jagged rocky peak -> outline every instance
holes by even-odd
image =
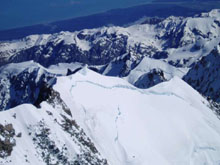
[[[199,14],[198,17],[207,17],[218,18],[219,20],[220,14],[220,9],[214,9],[209,12],[205,13],[203,13]]]

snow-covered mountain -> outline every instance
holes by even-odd
[[[3,112],[1,112],[0,124],[1,128],[1,143],[0,154],[0,163],[5,164],[103,164],[125,165],[129,164],[133,165],[150,164],[154,165],[159,164],[171,165],[190,164],[198,165],[202,164],[217,165],[220,161],[220,121],[217,117],[208,107],[208,102],[197,92],[183,81],[177,77],[147,90],[143,89],[139,89],[131,85],[126,81],[119,78],[109,77],[103,76],[84,67],[84,68],[72,75],[59,77],[53,87],[46,90],[48,97],[40,103],[40,107],[37,108],[30,104],[24,104]]]
[[[171,79],[170,75],[175,75],[173,72],[177,73],[180,77],[198,61],[204,56],[210,54],[220,42],[220,10],[216,9],[209,12],[200,14],[193,17],[169,17],[154,24],[150,24],[146,23],[142,20],[126,27],[118,27],[116,26],[93,29],[87,29],[75,32],[63,32],[54,34],[36,35],[28,36],[20,40],[5,41],[0,42],[0,65],[13,62],[22,62],[32,60],[46,67],[60,63],[67,63],[78,62],[90,65],[97,71],[106,75],[124,77],[134,77],[130,73],[135,67],[139,68],[138,64],[142,65],[148,59],[154,61],[149,68],[145,68],[143,73],[139,73],[135,80],[128,78],[132,84],[143,88],[147,88],[156,84]],[[154,83],[150,82],[153,76]]]
[[[220,10],[211,10],[213,11],[192,17],[183,18],[181,17],[169,17],[162,21],[155,24],[136,24],[126,27],[106,27],[94,29],[88,29],[76,32],[63,32],[54,34],[40,35],[32,35],[20,40],[6,41],[0,43],[0,54],[1,64],[12,62],[21,62],[31,60],[38,62],[44,66],[48,66],[52,64],[56,64],[60,62],[81,62],[94,65],[97,64],[108,64],[110,61],[127,53],[131,54],[132,58],[138,59],[144,56],[151,57],[158,59],[164,59],[173,65],[188,66],[200,57],[208,54],[220,40],[220,29],[219,31],[220,21]]]
[[[50,165],[54,164],[81,165],[87,164],[96,165],[138,165],[145,164],[156,165],[160,164],[175,165],[199,165],[203,164],[216,165],[220,164],[220,78],[219,73],[220,63],[220,10],[212,10],[212,11],[191,17],[169,17],[163,20],[150,24],[140,20],[126,27],[105,27],[94,29],[87,29],[75,32],[63,32],[54,34],[34,35],[18,40],[0,42],[0,164],[45,164]]]

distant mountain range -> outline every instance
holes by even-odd
[[[0,40],[6,40],[17,39],[22,38],[28,35],[37,34],[41,34],[56,33],[62,31],[68,31],[72,32],[78,30],[86,29],[90,28],[94,28],[113,25],[118,26],[122,26],[133,22],[143,17],[158,17],[165,18],[172,15],[175,16],[192,16],[199,13],[210,10],[210,8],[201,7],[199,8],[192,8],[189,4],[189,6],[185,5],[167,4],[160,4],[162,5],[154,4],[145,4],[147,5],[134,6],[134,7],[118,9],[111,10],[106,12],[77,18],[44,24],[41,24],[13,29],[0,31]]]

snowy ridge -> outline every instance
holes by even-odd
[[[85,68],[83,72],[79,72],[72,76],[67,78],[64,77],[58,81],[54,88],[59,91],[64,100],[68,100],[67,105],[72,106],[70,101],[71,96],[82,111],[73,112],[80,118],[79,123],[85,124],[89,132],[97,143],[97,136],[101,141],[99,145],[106,155],[104,156],[113,164],[141,164],[163,164],[176,163],[189,164],[190,161],[195,164],[201,164],[204,162],[211,164],[218,161],[218,153],[213,153],[214,149],[219,152],[219,145],[213,147],[213,145],[219,144],[219,140],[214,138],[209,141],[200,143],[201,138],[206,140],[210,135],[205,132],[196,131],[196,128],[191,128],[194,122],[204,125],[204,128],[212,129],[216,128],[208,122],[215,121],[216,125],[213,123],[218,128],[214,134],[219,134],[219,121],[215,115],[211,112],[203,102],[208,102],[184,82],[178,78],[174,78],[164,86],[166,94],[153,95],[153,91],[163,91],[156,88],[149,92],[133,88],[126,82],[116,78],[104,77]],[[177,154],[175,150],[168,139],[179,139],[175,142],[183,148],[185,144],[194,144],[185,150]],[[173,129],[179,132],[179,128],[171,128],[168,121],[172,118],[173,123],[181,121],[182,125],[177,123],[184,131],[183,135],[179,137],[179,135],[171,133]],[[156,143],[152,142],[146,142],[155,138],[159,141],[165,141],[155,148],[148,146]],[[213,162],[203,159],[203,152],[207,151],[206,154],[212,157]],[[71,85],[67,88],[60,90],[59,84],[66,83],[65,87],[77,81],[77,85]],[[102,138],[103,132],[113,138]],[[176,109],[172,104],[176,105],[177,101],[181,105]],[[185,134],[188,129],[189,136],[184,140]],[[172,130],[170,133],[166,132],[166,127]],[[163,100],[160,105],[156,104],[158,100]],[[193,156],[186,151],[192,150]],[[176,159],[179,155],[180,160],[173,159],[175,154]],[[189,98],[195,98],[191,107],[192,102]],[[169,92],[175,93],[177,95],[169,95]],[[200,148],[208,149],[201,152]],[[206,147],[206,144],[210,144],[212,147]],[[165,128],[160,128],[164,123]],[[162,123],[158,125],[158,121],[162,121]],[[114,122],[116,127],[112,128]],[[69,91],[71,95],[66,95]],[[164,115],[169,118],[164,119]],[[164,129],[164,134],[160,131]],[[156,137],[159,132],[160,137]],[[187,142],[184,144],[179,144],[182,142]],[[201,158],[201,163],[197,160]],[[102,86],[96,84],[98,83],[102,84]],[[164,150],[158,153],[160,149]],[[193,150],[199,153],[193,153]],[[150,130],[145,132],[144,129]],[[82,89],[86,89],[85,93]],[[91,97],[96,93],[95,97]],[[210,150],[208,148],[216,148]],[[159,127],[154,129],[154,126]],[[159,146],[162,144],[166,146]],[[198,136],[200,140],[196,138]],[[147,148],[149,148],[149,154]],[[116,86],[119,88],[114,88]],[[204,122],[204,117],[206,118]]]
[[[154,69],[158,69],[162,71],[163,71],[164,77],[167,80],[169,80],[175,76],[177,76],[180,78],[181,78],[187,73],[188,69],[189,68],[177,68],[160,60],[156,60],[151,58],[144,57],[141,61],[129,74],[126,78],[131,84],[135,84],[135,83],[140,76],[146,73],[148,73],[152,70]]]
[[[76,161],[85,161],[84,157],[77,159],[76,154],[82,155],[88,151],[93,155],[90,164],[95,161],[99,164],[105,163],[117,165],[129,164],[133,165],[150,164],[165,164],[169,165],[173,164],[196,165],[204,164],[217,165],[220,161],[219,155],[220,153],[220,121],[212,111],[207,107],[207,101],[183,81],[177,77],[147,90],[138,89],[127,82],[119,78],[109,77],[103,76],[85,67],[74,75],[58,77],[51,96],[48,100],[41,103],[41,108],[36,109],[33,105],[22,105],[4,112],[0,112],[2,117],[0,120],[1,125],[11,124],[17,136],[13,139],[17,142],[12,151],[11,155],[4,159],[0,159],[5,164],[12,164],[16,163],[27,164],[48,164],[47,161],[62,164],[61,160],[70,163]],[[73,140],[68,132],[71,129],[75,134],[77,130],[77,126],[84,131],[83,138],[89,138],[90,143],[98,150],[94,153],[88,149],[82,141]],[[42,138],[54,144],[53,149],[42,149],[38,142],[41,142]],[[61,122],[73,120],[76,124],[63,129]],[[40,133],[44,129],[48,129],[45,137],[41,137]],[[52,159],[48,159],[40,154],[44,151]],[[52,151],[57,148],[60,150],[57,154]],[[62,159],[58,159],[58,154],[62,154]],[[18,136],[19,132],[23,135]],[[77,148],[81,145],[81,149]]]

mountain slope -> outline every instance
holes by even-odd
[[[203,57],[196,63],[194,65],[189,71],[183,78],[184,80],[203,95],[209,99],[210,99],[216,102],[220,103],[220,70],[219,72],[220,64],[220,45],[218,45],[210,54],[204,57]]]
[[[39,64],[32,61],[20,63],[14,63],[6,65],[0,67],[0,111],[6,110],[12,108],[21,104],[27,103],[37,105],[39,104],[39,100],[41,96],[40,95],[41,91],[46,89],[52,87],[56,81],[56,77],[63,76],[69,74],[73,74],[75,70],[79,69],[84,65],[77,63],[66,64],[52,65],[49,69],[45,68]]]
[[[40,108],[37,109],[31,105],[21,105],[13,109],[2,112],[0,122],[4,128],[8,129],[7,124],[11,124],[15,132],[11,153],[0,160],[5,164],[11,164],[19,162],[25,164],[29,162],[32,164],[47,164],[54,163],[63,164],[63,160],[70,164],[74,161],[86,161],[84,156],[90,153],[89,159],[89,164],[103,164],[107,163],[116,165],[127,164],[135,165],[138,164],[175,164],[194,165],[207,164],[214,165],[220,162],[219,153],[220,155],[220,121],[216,116],[208,107],[208,102],[197,92],[183,81],[176,77],[169,81],[154,87],[147,90],[138,89],[127,82],[119,78],[109,77],[103,76],[84,67],[73,75],[58,77],[55,85],[50,90],[51,92],[48,98],[40,104]],[[52,146],[45,146],[43,141],[48,141]],[[83,130],[81,137],[77,134],[79,130]],[[1,142],[5,140],[1,138]]]

